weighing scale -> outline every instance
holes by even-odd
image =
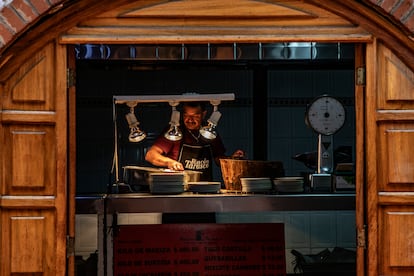
[[[314,99],[307,108],[305,119],[306,124],[312,128],[318,135],[318,157],[317,172],[311,175],[311,186],[314,191],[332,191],[332,173],[334,169],[333,135],[341,129],[345,122],[346,112],[343,104],[337,99],[328,95],[323,95]]]

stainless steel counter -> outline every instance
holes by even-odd
[[[76,196],[76,214],[103,214],[105,209],[105,198],[108,197],[104,194],[100,195],[82,195]]]
[[[276,211],[295,211],[342,210],[355,210],[355,194],[351,193],[303,194],[270,195],[264,194],[197,194],[187,193],[176,195],[153,195],[146,193],[131,193],[127,194],[112,194],[96,196],[77,196],[77,213],[89,213],[93,212],[102,213],[106,209],[107,213],[149,213],[153,212],[172,213],[192,213],[215,212],[253,212]]]

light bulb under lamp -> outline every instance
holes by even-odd
[[[216,126],[210,123],[208,125],[200,129],[200,134],[205,138],[209,140],[212,140],[216,138],[217,137],[217,133],[215,129],[216,127]]]
[[[205,138],[209,140],[213,140],[213,139],[217,138],[217,136],[216,127],[221,117],[221,114],[218,110],[214,111],[208,120],[207,119],[208,125],[201,128],[200,130],[200,134]]]
[[[146,138],[146,133],[144,132],[138,127],[139,123],[134,113],[133,112],[129,112],[131,113],[126,114],[126,119],[130,128],[130,133],[128,137],[130,142],[140,142]]]
[[[164,135],[165,138],[171,141],[177,141],[181,140],[183,136],[181,131],[179,127],[180,112],[178,111],[173,107],[172,114],[171,113],[170,127],[169,129]]]
[[[178,127],[179,126],[171,126],[169,130],[165,133],[164,137],[171,141],[178,141],[182,139],[182,133]]]

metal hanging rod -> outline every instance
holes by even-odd
[[[231,101],[235,99],[235,93],[213,94],[206,94],[188,93],[177,95],[147,95],[117,96],[113,96],[114,104],[136,104],[140,103],[163,102],[178,102],[199,101],[217,102],[224,101]]]

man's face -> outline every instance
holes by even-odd
[[[191,107],[185,106],[183,109],[183,122],[187,129],[192,130],[199,130],[201,127],[202,121],[206,112],[202,112],[201,108],[197,107]]]

